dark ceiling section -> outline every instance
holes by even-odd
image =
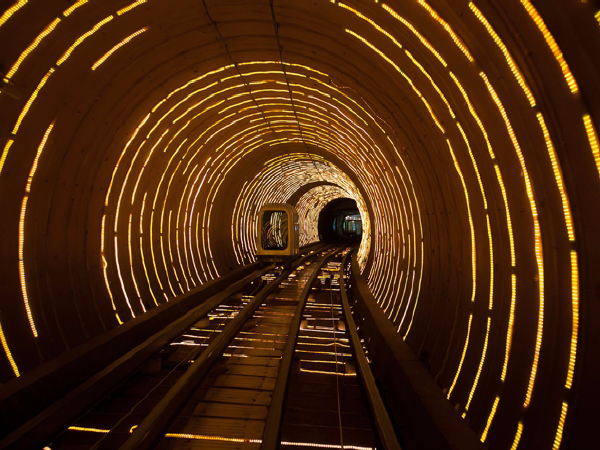
[[[461,415],[488,446],[494,449],[580,448],[597,415],[600,342],[599,257],[600,175],[600,3],[574,0],[379,1],[301,1],[93,0],[67,1],[15,0],[0,2],[0,69],[4,75],[0,96],[0,248],[2,300],[0,304],[1,382],[13,382],[44,362],[254,258],[257,210],[266,202],[292,200],[302,211],[304,244],[315,239],[318,210],[340,196],[355,199],[364,219],[359,261],[375,297],[400,334],[421,358]]]

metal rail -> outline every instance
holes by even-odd
[[[357,369],[362,381],[363,386],[367,394],[368,401],[380,441],[385,450],[401,450],[401,447],[397,439],[396,434],[370,368],[360,340],[350,307],[345,287],[344,272],[348,259],[352,252],[348,252],[344,257],[340,269],[340,292],[342,300],[343,313],[346,324],[346,329],[349,336],[350,344],[356,360]]]
[[[293,269],[283,271],[269,286],[264,289],[233,319],[192,364],[186,372],[168,392],[163,399],[159,402],[120,448],[120,450],[148,450],[164,435],[165,431],[176,416],[188,397],[203,380],[211,368],[213,364],[239,332],[247,321],[268,296],[281,282],[286,280]],[[315,251],[311,251],[293,264],[294,269],[308,259],[314,256]],[[314,272],[318,274],[318,267]]]
[[[337,248],[330,251],[316,267],[306,283],[299,300],[294,317],[290,325],[290,330],[287,337],[271,402],[266,422],[262,439],[261,450],[276,450],[279,446],[279,439],[285,398],[290,371],[303,311],[309,294],[322,266],[336,253],[341,250]]]

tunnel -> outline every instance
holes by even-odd
[[[163,311],[169,303],[256,261],[258,212],[265,203],[289,203],[298,210],[301,247],[320,241],[319,215],[345,198],[361,224],[355,267],[395,336],[431,381],[423,403],[432,395],[479,444],[493,450],[581,449],[597,445],[600,363],[600,143],[600,2],[596,0],[407,0],[403,1],[185,0],[1,0],[0,5],[0,202],[1,206],[0,402],[3,418],[15,418],[2,432],[3,440],[55,404],[93,357],[125,354],[127,343],[89,354],[78,367],[67,366],[74,356]],[[392,367],[386,376],[399,380],[407,377]],[[53,373],[65,373],[48,385],[41,382]]]

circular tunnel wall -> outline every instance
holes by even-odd
[[[0,17],[2,88],[0,95],[1,286],[0,323],[2,382],[11,382],[64,352],[254,258],[256,211],[267,201],[291,201],[303,212],[305,244],[313,240],[316,211],[338,195],[357,200],[364,228],[359,255],[363,272],[378,303],[468,423],[489,448],[579,448],[593,426],[599,363],[598,221],[600,217],[599,80],[600,26],[597,2],[562,1],[390,2],[285,1],[197,2],[79,0],[75,2],[3,1]]]

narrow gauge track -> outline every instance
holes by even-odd
[[[49,447],[53,450],[106,449],[136,450],[145,449],[210,449],[343,448],[360,450],[400,448],[376,388],[345,297],[344,278],[348,249],[339,248],[314,251],[300,259],[292,271],[269,270],[261,276],[261,289],[255,281],[220,303],[182,335],[171,343],[110,395],[61,434]]]

